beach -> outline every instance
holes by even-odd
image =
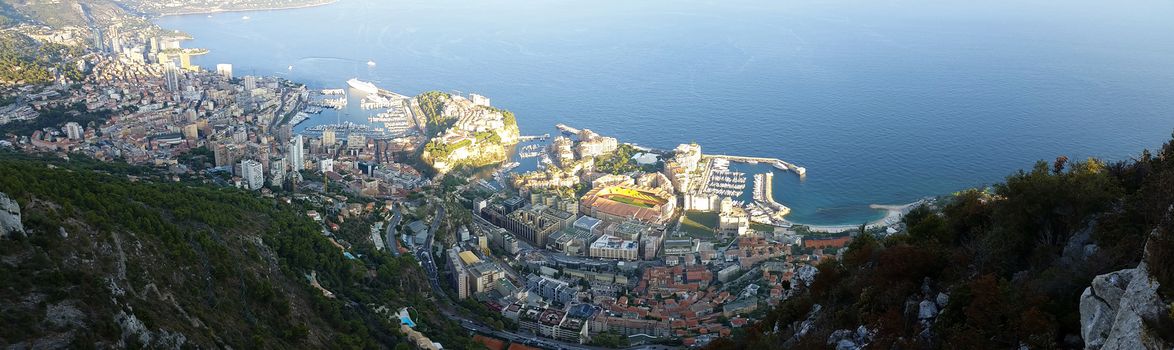
[[[917,207],[930,201],[930,198],[924,198],[917,201],[905,204],[890,205],[874,204],[869,205],[869,209],[882,210],[886,212],[885,216],[879,219],[871,221],[866,224],[868,229],[873,229],[886,227],[900,222],[908,212]],[[802,225],[808,227],[811,232],[839,233],[858,229],[860,225],[810,225],[783,220],[785,223],[791,225]]]

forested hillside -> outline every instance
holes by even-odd
[[[714,341],[710,349],[757,348],[918,348],[1029,349],[1083,348],[1086,342],[1096,348],[1105,343],[1164,348],[1174,344],[1174,313],[1170,310],[1174,295],[1174,143],[1166,143],[1156,155],[1146,151],[1133,161],[1108,163],[1095,160],[1071,161],[1063,157],[1008,176],[1004,182],[990,188],[962,191],[939,207],[917,209],[905,219],[909,232],[881,239],[865,236],[857,238],[839,260],[822,263],[811,286],[798,286],[793,297],[781,303],[763,320],[735,338]],[[1150,307],[1125,310],[1140,320],[1115,315],[1117,303],[1143,301]],[[1144,299],[1147,287],[1159,289]],[[1117,270],[1113,275],[1093,279]]]
[[[456,324],[441,316],[420,291],[429,288],[426,278],[411,256],[393,257],[363,244],[352,249],[362,257],[350,261],[322,235],[322,226],[306,217],[305,208],[231,188],[217,188],[195,183],[163,181],[150,169],[79,159],[47,159],[0,152],[0,191],[18,203],[25,232],[0,239],[0,325],[0,347],[18,346],[81,348],[139,347],[262,348],[391,348],[403,344],[398,322],[376,309],[415,306],[418,329],[432,339],[455,348],[468,348],[470,340]],[[331,299],[309,285],[307,277],[312,273],[335,296]]]

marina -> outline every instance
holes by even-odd
[[[543,141],[546,141],[551,136],[548,134],[542,134],[544,135],[528,136],[520,136],[519,139],[520,142]]]
[[[805,167],[799,166],[782,160],[777,158],[753,157],[725,155],[705,155],[706,158],[713,158],[739,162],[750,164],[766,163],[781,171],[788,171],[793,172],[802,178],[806,176],[807,170]]]

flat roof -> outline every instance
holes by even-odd
[[[481,261],[475,254],[470,251],[463,251],[458,254],[462,261],[467,265],[472,265],[481,262]]]

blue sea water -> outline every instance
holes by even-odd
[[[351,77],[374,81],[383,88],[411,95],[433,89],[486,94],[496,106],[516,111],[524,134],[548,133],[559,122],[648,146],[670,149],[679,143],[698,142],[707,153],[776,157],[806,166],[806,180],[783,174],[776,176],[776,198],[793,209],[792,221],[817,224],[853,224],[879,217],[867,204],[899,203],[999,181],[1012,172],[1061,155],[1122,160],[1169,140],[1174,122],[1174,4],[1168,1],[954,1],[950,0],[640,1],[602,0],[595,1],[451,0],[407,1],[343,0],[336,4],[306,9],[166,17],[156,21],[164,27],[185,31],[197,38],[184,46],[209,48],[211,53],[194,60],[203,67],[232,62],[236,75],[279,75],[320,88],[339,88]]]

